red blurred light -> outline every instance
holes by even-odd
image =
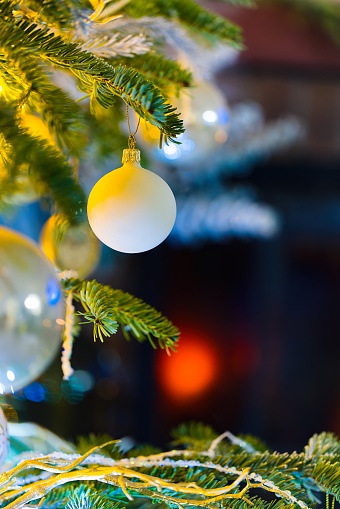
[[[218,358],[214,346],[210,343],[208,338],[197,336],[193,333],[182,333],[178,350],[169,357],[163,351],[158,353],[156,360],[156,369],[157,379],[162,389],[169,397],[177,402],[186,402],[203,394],[216,380],[218,376]]]

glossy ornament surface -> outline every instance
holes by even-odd
[[[169,234],[174,224],[176,216],[176,204],[174,196],[168,184],[156,174],[140,166],[139,159],[139,151],[135,149],[125,149],[123,155],[123,166],[108,173],[95,184],[88,198],[88,217],[91,228],[97,237],[105,244],[115,250],[126,253],[137,253],[147,251],[159,245]]]
[[[85,223],[70,227],[64,232],[62,236],[58,236],[58,215],[52,215],[47,221],[41,230],[40,239],[40,244],[43,251],[52,264],[61,270],[76,270],[80,278],[84,278],[94,270],[99,262],[101,246],[97,238],[93,233],[90,227]]]
[[[45,257],[36,244],[26,237],[14,231],[4,227],[0,227],[0,376],[0,393],[11,393],[29,384],[41,374],[49,365],[61,347],[61,334],[64,323],[64,301],[61,289],[53,267]]]

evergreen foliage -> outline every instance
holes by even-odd
[[[132,336],[140,342],[147,339],[155,349],[156,345],[152,338],[156,339],[160,348],[164,348],[168,352],[175,350],[179,336],[179,331],[172,323],[159,312],[141,300],[125,292],[101,284],[96,281],[82,281],[75,279],[66,279],[63,284],[66,291],[72,291],[73,298],[81,303],[84,309],[82,316],[87,322],[93,324],[94,339],[104,340],[104,338],[116,333],[120,324],[124,335],[127,340]]]
[[[84,216],[85,208],[85,194],[74,176],[74,170],[63,155],[53,146],[41,139],[31,135],[16,122],[16,112],[13,108],[3,107],[3,101],[0,101],[0,131],[2,143],[6,145],[6,151],[4,150],[2,156],[3,163],[9,175],[2,180],[0,195],[0,200],[15,192],[18,184],[15,178],[24,167],[30,176],[42,195],[49,195],[56,207],[69,219],[70,224],[74,224]]]
[[[236,437],[228,433],[219,436],[209,427],[199,423],[180,426],[174,433],[177,442],[187,446],[163,452],[146,447],[122,453],[118,440],[99,444],[108,437],[81,439],[78,444],[78,454],[54,453],[40,457],[24,459],[11,469],[0,475],[0,508],[5,509],[36,506],[44,508],[68,507],[72,509],[80,507],[109,507],[135,509],[147,509],[151,503],[161,509],[168,507],[194,507],[244,509],[250,506],[260,509],[308,509],[321,503],[317,497],[326,496],[339,502],[339,441],[331,434],[320,434],[313,437],[303,452],[291,454],[250,449],[241,437]],[[243,450],[234,443],[244,444]],[[86,446],[93,448],[84,452]]]
[[[159,128],[161,138],[168,142],[175,142],[184,129],[180,116],[167,99],[171,92],[193,84],[191,73],[163,55],[162,39],[153,37],[147,25],[151,18],[169,23],[169,28],[178,27],[198,44],[225,42],[236,48],[242,48],[241,30],[229,21],[208,11],[192,0],[16,0],[0,0],[0,168],[1,172],[0,211],[6,207],[8,200],[18,190],[18,177],[24,172],[41,197],[48,197],[53,212],[62,213],[64,227],[85,220],[86,195],[75,175],[75,166],[89,155],[88,145],[94,144],[97,156],[109,156],[121,148],[123,135],[120,123],[127,104],[140,116]],[[0,473],[0,508],[7,509],[26,507],[81,509],[148,509],[152,503],[156,509],[194,507],[240,509],[307,509],[317,506],[324,495],[340,502],[340,442],[333,434],[323,433],[312,437],[303,452],[283,453],[271,451],[256,438],[225,433],[219,437],[209,426],[198,423],[181,425],[173,434],[173,446],[179,448],[164,452],[146,446],[123,453],[117,442],[107,437],[80,438],[77,447],[78,454],[53,453],[45,456],[24,455]],[[92,325],[94,338],[102,341],[121,329],[126,339],[134,338],[164,349],[169,353],[177,348],[179,330],[160,313],[134,296],[94,281],[83,281],[73,276],[62,280],[63,289],[83,308],[78,313],[81,321]],[[321,18],[325,27],[337,38],[339,11],[337,3],[318,0],[299,0],[298,6]],[[33,114],[48,127],[50,139],[34,135],[24,124],[24,114]],[[56,77],[60,71],[72,81],[69,88],[58,85]],[[230,2],[251,5],[251,0],[234,0]],[[104,45],[108,56],[104,58],[99,51]],[[126,35],[126,26],[132,30]]]
[[[176,62],[165,57],[162,45],[167,43],[148,31],[147,16],[153,16],[180,27],[189,39],[195,31],[196,40],[214,42],[222,39],[235,46],[240,46],[240,30],[227,20],[213,14],[191,0],[187,2],[153,0],[149,1],[120,2],[103,0],[43,0],[0,0],[0,180],[0,211],[4,212],[16,203],[24,182],[50,205],[52,212],[61,215],[60,235],[70,226],[86,220],[86,197],[77,175],[79,166],[87,157],[109,157],[121,150],[124,138],[121,123],[124,119],[126,105],[130,106],[138,115],[159,128],[161,141],[178,143],[176,138],[185,130],[179,114],[166,99],[170,92],[192,84],[192,74]],[[64,281],[65,291],[72,292],[73,299],[80,302],[83,308],[81,321],[93,323],[94,339],[103,339],[117,332],[120,325],[126,339],[133,337],[140,341],[148,340],[153,347],[159,346],[169,352],[175,349],[179,335],[177,328],[158,312],[137,298],[94,281],[86,282],[75,280]],[[36,133],[30,129],[30,118],[38,119],[50,134]]]
[[[193,35],[199,35],[209,41],[223,40],[236,48],[240,49],[242,45],[241,33],[239,27],[222,17],[207,11],[192,0],[187,0],[184,2],[180,0],[173,0],[169,2],[166,0],[152,0],[150,1],[136,0],[133,2],[129,2],[124,10],[130,17],[153,16],[163,16],[170,19],[174,18],[188,27],[192,30]]]
[[[166,59],[161,55],[154,53],[149,53],[142,55],[138,55],[131,58],[120,58],[121,63],[134,68],[140,73],[144,75],[146,79],[150,80],[162,89],[164,89],[164,93],[168,92],[171,86],[178,89],[189,86],[193,84],[193,80],[191,72],[185,69],[182,69],[176,61]]]

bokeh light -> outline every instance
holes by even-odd
[[[177,353],[169,357],[163,351],[159,352],[156,358],[156,374],[157,380],[161,388],[168,397],[178,403],[185,403],[189,400],[202,396],[213,384],[217,379],[219,375],[219,364],[218,357],[213,343],[210,339],[194,332],[183,332]]]

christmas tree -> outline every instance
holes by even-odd
[[[0,83],[1,213],[8,214],[17,204],[41,198],[52,213],[51,238],[45,242],[45,251],[60,270],[55,274],[37,247],[21,236],[5,228],[0,230],[0,293],[4,310],[1,319],[1,393],[10,392],[27,383],[45,367],[45,360],[36,364],[34,374],[27,372],[28,357],[37,357],[42,338],[49,336],[48,349],[53,356],[63,335],[62,368],[66,379],[73,373],[70,362],[73,338],[82,322],[93,324],[94,339],[104,340],[121,329],[126,337],[146,341],[169,352],[176,350],[180,332],[167,318],[137,297],[83,277],[81,265],[77,270],[56,258],[56,247],[72,232],[88,228],[86,194],[81,184],[84,162],[121,154],[124,148],[123,164],[134,170],[140,161],[135,146],[135,129],[131,128],[133,111],[147,125],[157,128],[160,144],[176,144],[184,129],[180,114],[171,103],[183,88],[195,85],[191,70],[176,61],[179,55],[187,62],[222,42],[238,50],[243,47],[239,28],[227,20],[205,9],[192,0],[150,1],[70,0],[20,1],[0,0],[0,40],[1,54]],[[4,464],[0,477],[0,508],[36,507],[78,509],[82,508],[145,507],[152,503],[164,507],[223,507],[238,508],[251,506],[267,508],[298,507],[305,509],[324,502],[327,508],[340,500],[340,441],[329,432],[313,436],[302,452],[290,454],[271,451],[257,439],[227,432],[219,436],[208,426],[196,423],[181,426],[174,431],[172,449],[165,452],[148,447],[125,450],[123,441],[113,438],[91,437],[75,445],[64,442],[51,434],[47,438],[55,451],[42,454],[28,450],[7,459],[9,440],[5,418],[1,411],[0,436],[0,459]],[[335,1],[325,9],[323,2],[299,2],[298,7],[316,13],[336,38]],[[14,352],[18,366],[12,367],[8,360]],[[144,244],[129,252],[145,250]],[[102,203],[99,195],[92,207]],[[81,311],[75,311],[74,303],[79,303]],[[34,347],[33,336],[39,342]]]

